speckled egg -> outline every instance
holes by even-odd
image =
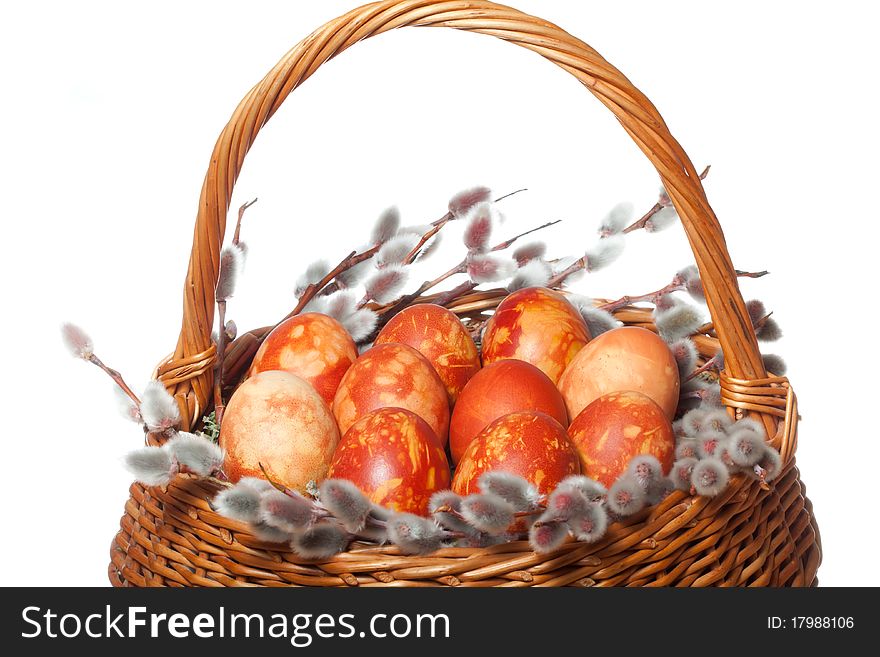
[[[373,347],[359,357],[343,377],[333,401],[332,409],[343,435],[360,418],[374,410],[388,407],[403,408],[414,413],[426,421],[444,446],[447,442],[450,413],[446,389],[434,369],[424,356],[410,346],[396,343],[388,343]]]
[[[226,407],[218,443],[226,452],[224,471],[233,483],[243,476],[263,476],[258,465],[263,464],[271,478],[291,488],[303,491],[310,480],[318,481],[324,478],[340,436],[334,417],[326,404],[310,384],[301,378],[287,372],[277,371],[266,371],[254,375],[239,386]]]
[[[412,412],[398,408],[382,408],[363,416],[351,426],[339,443],[334,453],[327,478],[341,478],[351,480],[375,503],[398,511],[427,515],[429,499],[434,492],[448,488],[450,484],[450,468],[444,451],[438,439],[426,422]]]
[[[653,400],[638,392],[622,391],[601,396],[588,405],[573,421],[568,432],[579,454],[583,473],[608,487],[625,471],[630,460],[639,454],[651,454],[661,462],[664,473],[668,473],[674,460],[675,436],[670,422],[663,411]]]
[[[591,341],[572,361],[559,381],[559,388],[564,398],[570,418],[574,418],[592,401],[605,394],[618,391],[630,390],[643,393],[655,401],[671,421],[678,405],[680,383],[678,368],[673,355],[666,343],[652,331],[639,327],[621,327],[606,332]]]
[[[488,322],[482,341],[483,364],[487,365],[505,359],[519,359],[533,364],[546,374],[555,384],[575,356],[590,340],[588,329],[579,312],[559,293],[544,287],[533,287],[515,291],[506,297],[498,306],[495,313]]]
[[[542,494],[549,494],[565,476],[580,473],[580,463],[577,451],[560,423],[544,413],[527,411],[512,413],[497,419],[484,429],[468,446],[457,465],[452,482],[452,490],[461,495],[479,492],[477,482],[482,473],[493,470],[504,470],[521,476],[534,484]]]
[[[464,388],[453,411],[450,426],[450,449],[453,462],[457,463],[472,440],[492,421],[502,416],[518,411],[539,411],[547,414],[564,426],[569,422],[563,398],[551,380],[538,368],[524,361],[509,359],[490,364],[479,371]]]
[[[248,376],[264,371],[273,370],[287,371],[308,381],[317,391],[329,406],[332,402],[342,377],[358,356],[356,345],[346,330],[337,320],[321,313],[304,313],[285,320],[269,333],[255,355]]]
[[[480,357],[476,345],[464,325],[454,313],[443,307],[433,304],[417,304],[406,308],[394,316],[382,329],[375,340],[375,344],[394,343],[406,344],[416,349],[431,363],[446,387],[451,404],[455,404],[463,387],[480,368]]]

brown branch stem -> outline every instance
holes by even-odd
[[[227,338],[225,323],[226,305],[226,300],[217,300],[219,328],[218,332],[216,361],[213,390],[214,398],[215,422],[217,426],[221,426],[225,407],[223,402],[222,393],[222,385],[223,369]]]
[[[257,197],[239,207],[238,214],[235,230],[232,241],[232,244],[237,246],[240,241],[240,235],[242,220],[246,210],[258,201]]]
[[[137,396],[124,380],[119,372],[105,365],[95,354],[91,354],[88,359],[89,362],[97,366],[109,376],[116,384],[134,403],[139,411],[141,403]]]
[[[672,204],[671,203],[665,193],[658,202],[651,208],[638,220],[621,231],[625,234],[641,229],[645,228],[650,219],[662,209]],[[708,165],[699,176],[701,180],[705,179],[712,165]]]

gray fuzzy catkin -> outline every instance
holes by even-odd
[[[699,460],[692,457],[679,458],[674,462],[670,472],[669,478],[676,489],[687,491],[691,488],[691,478],[693,470]]]
[[[694,306],[682,303],[665,310],[654,310],[654,316],[655,324],[662,338],[669,343],[686,338],[696,332],[703,323],[702,313]]]
[[[549,264],[539,259],[534,259],[520,266],[506,287],[509,292],[532,287],[543,287],[547,285],[552,276],[552,269]]]
[[[260,490],[240,482],[234,486],[223,490],[214,497],[213,504],[218,513],[231,519],[252,524],[260,523]]]
[[[434,521],[413,514],[405,513],[398,513],[393,515],[386,521],[389,540],[407,554],[427,554],[436,550],[441,546],[443,538],[443,531]]]
[[[319,499],[322,505],[336,517],[349,532],[357,532],[364,526],[367,517],[371,511],[372,504],[359,488],[351,482],[343,479],[325,479],[319,487]]]
[[[691,339],[686,337],[670,343],[670,348],[676,361],[678,367],[680,380],[684,380],[696,369],[697,361],[697,350],[695,345]]]
[[[784,376],[787,371],[787,364],[781,356],[774,354],[765,354],[761,356],[766,372],[779,376]]]
[[[402,234],[395,236],[383,244],[376,256],[376,266],[382,268],[394,264],[401,264],[412,251],[420,241],[420,236],[412,234]]]
[[[331,268],[330,264],[325,260],[318,260],[308,265],[304,273],[296,279],[294,293],[297,298],[301,297],[309,285],[317,284],[322,279],[330,272]]]
[[[608,212],[599,225],[598,232],[601,237],[607,237],[621,233],[632,221],[633,217],[634,208],[632,204],[628,202],[623,202],[617,204]]]
[[[132,451],[125,455],[124,460],[125,467],[135,476],[136,480],[148,486],[160,486],[168,484],[172,475],[173,463],[171,455],[166,449],[157,447],[143,447]]]
[[[761,327],[756,330],[756,336],[760,341],[767,342],[777,341],[783,336],[782,331],[779,325],[775,319],[771,317],[765,320],[761,326]]]
[[[454,218],[458,219],[470,212],[473,207],[481,203],[492,201],[492,192],[488,187],[482,186],[475,186],[461,191],[452,196],[448,204],[448,209],[450,213]]]
[[[179,408],[176,401],[167,391],[162,383],[154,380],[147,384],[141,397],[141,414],[145,423],[149,429],[154,431],[170,429],[178,425],[180,420]]]
[[[408,279],[408,271],[404,266],[398,265],[389,265],[381,269],[376,270],[365,282],[365,297],[373,300],[380,304],[387,304],[399,299]]]
[[[705,414],[703,421],[703,427],[717,432],[725,432],[735,423],[725,409],[714,409]]]
[[[514,521],[515,508],[511,503],[499,496],[490,493],[472,494],[461,500],[460,512],[465,521],[479,531],[492,535],[497,535],[505,532]]]
[[[584,309],[580,312],[587,326],[591,338],[595,338],[606,332],[620,327],[622,323],[614,318],[612,314],[602,309],[595,307]]]
[[[332,521],[322,521],[313,525],[306,531],[294,535],[291,546],[295,552],[304,558],[314,560],[327,559],[345,550],[349,543],[349,535],[340,525]]]
[[[569,475],[564,478],[557,487],[573,487],[577,489],[591,502],[596,502],[604,500],[607,495],[607,489],[600,483],[589,477],[582,475]]]
[[[585,254],[586,266],[586,271],[592,273],[597,272],[605,268],[617,260],[624,251],[625,241],[622,235],[614,235],[601,239],[591,248],[587,250]]]
[[[521,267],[532,260],[537,259],[543,259],[547,248],[544,242],[537,241],[525,244],[517,248],[513,251],[512,256],[519,266]]]
[[[370,336],[376,328],[379,319],[377,313],[368,308],[362,308],[344,318],[341,322],[354,341],[358,343]]]
[[[551,552],[559,547],[564,541],[569,533],[569,528],[567,524],[561,521],[553,520],[545,520],[533,524],[529,532],[529,541],[530,545],[535,552],[542,553]]]
[[[260,496],[260,519],[266,524],[292,534],[306,529],[314,518],[314,506],[310,501],[298,494],[289,495],[275,489],[271,489],[262,492]]]
[[[678,219],[678,214],[674,207],[670,205],[662,208],[657,212],[646,222],[645,227],[646,232],[652,233],[664,230],[674,224]]]
[[[499,281],[514,275],[516,268],[516,263],[512,260],[488,254],[471,254],[466,261],[467,273],[473,283],[479,284]]]
[[[713,457],[708,457],[700,460],[694,465],[691,477],[691,482],[697,494],[708,497],[712,497],[716,495],[726,488],[729,478],[729,473],[727,468],[722,461]]]
[[[94,352],[94,345],[92,340],[84,330],[75,324],[69,323],[64,323],[61,327],[62,340],[65,346],[74,357],[81,358],[88,361],[92,356]]]
[[[641,454],[632,458],[627,466],[626,474],[631,477],[646,491],[651,483],[663,477],[662,467],[658,459],[654,456],[650,454]]]
[[[727,453],[734,464],[740,467],[751,467],[758,463],[764,455],[765,443],[761,435],[748,428],[734,428],[730,433],[727,443]]]
[[[215,290],[215,298],[217,302],[225,301],[233,296],[236,286],[238,277],[242,268],[243,260],[243,254],[240,248],[235,245],[228,245],[222,249],[220,256],[220,264],[217,284]]]
[[[559,485],[548,498],[546,511],[543,517],[558,520],[568,521],[574,518],[581,517],[589,513],[589,508],[592,504],[590,501],[578,487],[570,485]]]
[[[567,524],[572,534],[578,540],[587,543],[592,543],[602,538],[607,531],[608,519],[604,506],[597,504],[590,504],[582,514],[567,521]]]
[[[467,223],[463,235],[463,243],[469,251],[483,252],[488,248],[488,244],[493,230],[493,218],[491,205],[488,203],[481,203],[474,207],[468,216]]]
[[[206,437],[186,432],[179,432],[166,442],[166,447],[177,461],[188,468],[192,473],[204,477],[210,476],[222,468],[224,457],[224,452],[221,448]]]
[[[514,506],[515,511],[525,511],[535,509],[540,499],[540,494],[535,486],[522,477],[512,473],[500,470],[494,470],[483,473],[478,480],[478,486],[483,493],[491,493],[504,499]]]
[[[633,477],[625,475],[618,478],[609,490],[607,498],[607,504],[609,509],[620,516],[627,516],[637,512],[644,506],[645,500],[645,491]]]
[[[399,210],[396,206],[392,206],[385,209],[378,217],[373,227],[371,234],[371,244],[376,245],[383,244],[392,238],[397,232],[400,226],[400,214]]]

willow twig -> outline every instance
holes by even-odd
[[[233,245],[237,246],[240,241],[240,233],[242,221],[245,211],[259,200],[255,198],[239,207],[237,221],[232,241]]]
[[[650,209],[637,221],[625,228],[622,232],[625,234],[641,229],[645,228],[649,220],[662,209],[672,204],[667,197],[659,201]],[[711,165],[708,165],[699,176],[701,180],[705,179],[709,172]]]

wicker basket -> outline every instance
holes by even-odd
[[[535,51],[575,76],[612,112],[656,168],[682,220],[699,267],[713,322],[694,339],[703,358],[723,348],[726,369],[721,378],[723,402],[737,416],[747,413],[762,421],[786,464],[781,475],[768,486],[738,475],[721,495],[710,500],[675,491],[660,504],[612,526],[600,543],[568,543],[552,554],[535,554],[524,541],[485,548],[447,548],[425,557],[405,556],[395,546],[355,545],[327,562],[305,562],[285,546],[259,542],[244,525],[219,516],[208,503],[222,482],[179,475],[165,490],[134,484],[111,550],[110,579],[115,586],[511,586],[814,586],[822,554],[818,530],[795,464],[798,414],[796,398],[786,378],[766,374],[720,226],[706,198],[697,172],[653,105],[624,76],[587,45],[553,24],[484,0],[387,0],[360,7],[330,22],[300,42],[245,96],[217,141],[203,186],[184,291],[183,325],[175,352],[155,373],[178,401],[185,427],[194,427],[210,403],[215,348],[211,340],[220,251],[232,189],[246,154],[258,132],[288,95],[325,62],[362,39],[402,26],[441,26],[488,34]],[[231,380],[248,365],[266,328],[242,335],[228,348],[226,361]],[[457,300],[450,308],[465,319],[475,319],[498,304],[504,291],[477,292]],[[626,307],[615,315],[625,323],[653,329],[649,311]]]

